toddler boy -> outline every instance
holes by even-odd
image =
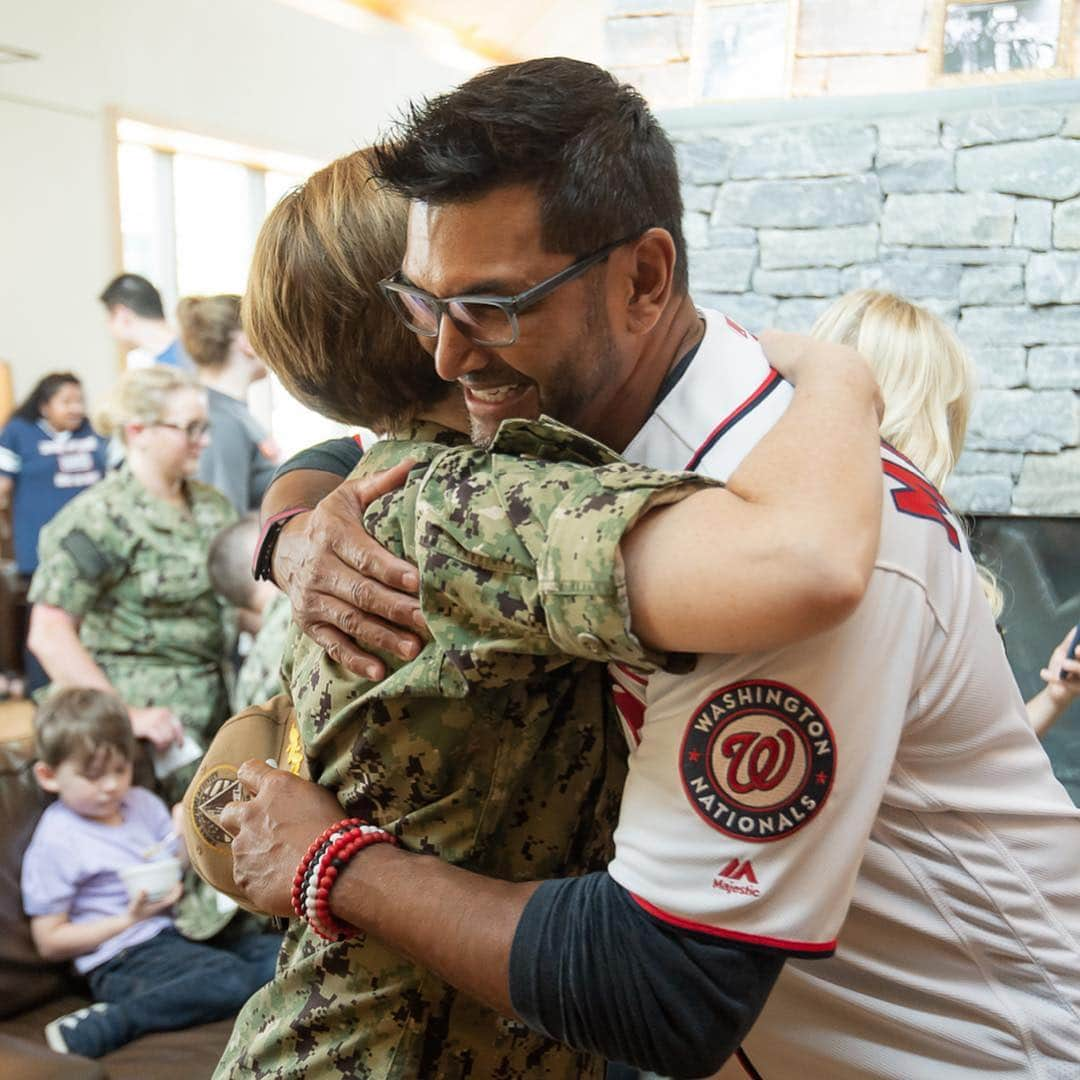
[[[39,786],[59,797],[43,814],[24,856],[21,881],[24,906],[38,952],[47,960],[73,959],[76,971],[87,978],[95,1004],[52,1021],[44,1030],[49,1046],[56,1051],[97,1058],[146,1033],[192,1026],[233,1015],[252,993],[271,978],[280,938],[266,934],[245,935],[227,950],[191,941],[178,934],[168,911],[183,891],[179,883],[155,902],[142,893],[131,900],[117,871],[171,853],[161,848],[172,832],[172,819],[164,803],[147,789],[131,786],[135,741],[126,708],[116,696],[96,689],[72,688],[55,693],[41,708],[36,721],[37,760],[33,771]]]

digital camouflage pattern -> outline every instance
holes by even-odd
[[[59,607],[80,620],[79,639],[129,707],[164,706],[173,710],[189,733],[204,747],[229,713],[223,669],[228,648],[224,605],[211,588],[206,565],[209,539],[236,519],[236,512],[219,491],[189,480],[190,516],[152,496],[125,466],[69,502],[40,533],[40,561],[30,588],[29,600]],[[169,776],[164,793],[177,802],[194,772],[194,765]]]
[[[606,707],[606,674],[593,657],[611,655],[645,668],[656,664],[630,633],[617,544],[625,529],[645,510],[697,490],[705,483],[625,465],[598,444],[552,422],[505,423],[492,455],[463,445],[461,437],[429,424],[369,449],[353,476],[383,470],[408,457],[418,461],[405,487],[372,504],[364,523],[376,539],[423,570],[422,603],[435,637],[410,664],[385,657],[390,675],[374,685],[337,666],[293,627],[283,661],[312,778],[336,791],[345,811],[391,829],[408,850],[433,854],[489,876],[518,881],[572,875],[606,866],[625,770],[625,743]],[[604,1064],[493,1013],[372,938],[326,944],[296,920],[287,934],[275,981],[255,994],[242,1011],[215,1077],[412,1079],[422,1078],[602,1077]],[[557,646],[547,634],[548,617],[558,624]]]
[[[239,712],[253,705],[265,702],[283,691],[280,671],[283,653],[291,619],[291,606],[286,595],[280,592],[267,605],[262,615],[262,624],[254,639],[237,675],[233,696],[233,713]]]

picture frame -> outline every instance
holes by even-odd
[[[697,0],[694,8],[691,57],[691,89],[693,100],[698,103],[718,103],[790,96],[793,77],[795,45],[799,14],[799,0]]]
[[[1017,82],[1066,77],[1072,74],[1075,0],[936,0],[930,52],[931,81],[937,85],[968,85]]]

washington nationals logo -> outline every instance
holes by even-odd
[[[691,716],[680,750],[679,768],[685,792],[696,812],[712,827],[732,837],[751,842],[766,842],[782,838],[807,824],[819,812],[832,786],[836,764],[836,751],[832,731],[824,715],[807,696],[784,684],[763,679],[730,684],[711,695]]]

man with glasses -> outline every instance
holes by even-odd
[[[518,315],[538,303],[556,289],[582,275],[604,259],[619,246],[636,237],[627,236],[578,259],[565,268],[515,296],[471,295],[440,299],[404,280],[400,271],[379,284],[403,324],[422,338],[437,340],[443,317],[448,317],[473,343],[484,347],[501,348],[516,344],[520,331]]]
[[[633,748],[614,861],[606,874],[527,885],[490,882],[384,846],[359,857],[330,896],[336,916],[425,961],[466,992],[556,1038],[677,1075],[701,1075],[728,1057],[769,996],[774,956],[788,961],[742,1059],[750,1075],[975,1077],[993,1071],[1017,1077],[1080,1062],[1075,848],[1080,824],[1030,731],[956,523],[939,495],[887,447],[882,549],[869,592],[852,619],[835,631],[769,654],[703,657],[690,675],[613,673],[615,699]],[[744,329],[714,312],[698,312],[688,294],[672,148],[636,95],[591,65],[552,59],[496,69],[425,105],[378,155],[382,179],[413,200],[402,270],[385,284],[401,317],[427,344],[439,375],[462,385],[476,442],[489,443],[503,419],[549,413],[639,461],[726,477],[782,413],[790,394]],[[302,518],[283,533],[272,563],[308,631],[343,661],[362,669],[377,662],[319,624],[321,618],[355,633],[357,621],[338,621],[340,557],[304,550],[311,525]],[[384,588],[408,580],[409,568],[366,545],[354,534],[332,540],[381,581],[367,584],[367,642],[407,654],[419,644],[378,618],[406,625],[417,608]],[[302,784],[274,780],[277,799],[288,795],[291,822],[306,820]],[[311,560],[305,590],[296,584],[301,557]]]

